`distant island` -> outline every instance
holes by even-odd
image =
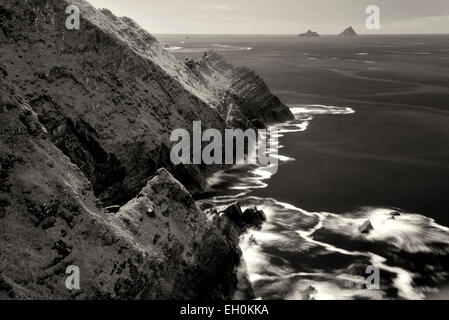
[[[349,26],[349,27],[345,29],[342,33],[339,34],[339,36],[357,36],[357,34],[353,28],[351,27],[353,26]]]
[[[311,30],[308,30],[306,33],[302,33],[297,36],[299,37],[320,37],[320,35],[318,33]]]

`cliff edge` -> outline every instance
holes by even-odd
[[[191,131],[192,121],[201,120],[205,127],[221,130],[231,126],[252,126],[258,121],[271,122],[293,118],[290,111],[273,95],[260,77],[246,68],[234,68],[218,55],[210,53],[192,67],[166,52],[154,37],[130,19],[117,17],[107,10],[97,10],[84,0],[5,0],[0,3],[0,122],[0,298],[39,299],[219,299],[232,297],[236,284],[236,270],[240,257],[235,231],[230,234],[220,221],[211,222],[194,201],[189,191],[200,189],[206,177],[220,168],[200,166],[174,166],[170,160],[170,132],[180,127]],[[65,9],[70,4],[78,5],[81,15],[81,30],[67,30]],[[81,290],[70,291],[65,287],[66,268],[72,265],[80,268]],[[116,205],[116,210],[105,210],[108,205]]]

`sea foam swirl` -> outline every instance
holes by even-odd
[[[248,276],[256,296],[265,299],[382,299],[389,298],[422,299],[428,294],[436,291],[437,284],[448,277],[447,264],[449,253],[449,229],[439,225],[432,219],[396,208],[363,207],[344,214],[336,214],[328,212],[310,212],[286,203],[280,202],[274,199],[251,196],[253,190],[265,187],[272,174],[272,170],[265,166],[250,166],[246,167],[235,167],[228,171],[219,173],[210,179],[210,189],[226,187],[230,192],[210,198],[209,202],[220,208],[238,200],[243,208],[256,206],[265,212],[267,220],[260,230],[250,230],[241,238],[241,246]],[[285,134],[304,131],[316,115],[347,115],[355,112],[353,108],[317,105],[291,105],[291,110],[295,115],[295,120],[286,123],[273,125],[272,129],[278,129],[278,139]],[[381,276],[381,288],[377,290],[366,290],[366,267],[372,265],[379,267]],[[368,234],[362,234],[358,228],[369,219],[374,229]],[[295,159],[280,155],[279,160],[280,165]]]

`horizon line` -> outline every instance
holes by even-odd
[[[233,36],[237,35],[256,36],[277,36],[275,35],[284,36],[296,36],[301,33],[151,33],[154,35],[181,35],[185,36],[194,35],[219,35],[228,36],[226,35]],[[372,33],[368,34],[364,33],[358,33],[357,36],[352,36],[352,37],[363,36],[375,36],[398,35],[411,36],[416,35],[449,35],[449,33]],[[321,36],[341,36],[338,34],[318,34]],[[352,38],[349,36],[345,36],[343,37]],[[312,38],[314,37],[309,37]]]

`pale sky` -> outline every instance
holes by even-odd
[[[158,34],[297,34],[311,29],[323,34],[336,34],[351,24],[360,34],[439,33],[449,34],[449,0],[87,0],[97,8],[109,8],[115,15],[131,17],[151,33]],[[373,4],[380,7],[380,15],[381,29],[372,31],[365,28],[366,13],[364,8]]]

